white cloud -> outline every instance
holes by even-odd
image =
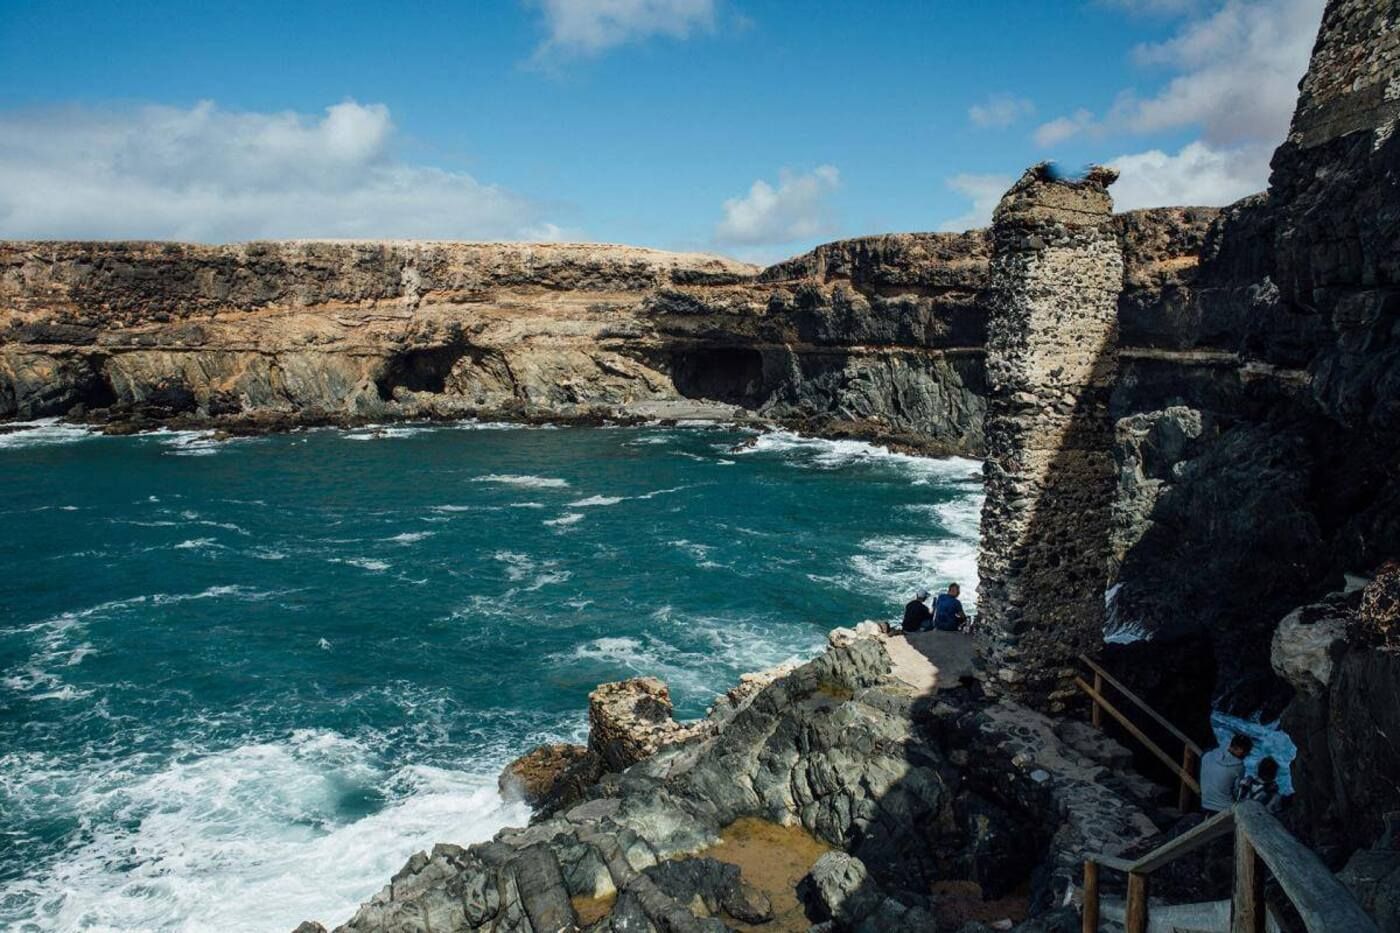
[[[1162,206],[1223,206],[1263,189],[1268,175],[1272,146],[1267,144],[1253,144],[1232,148],[1216,148],[1196,140],[1172,155],[1157,149],[1115,157],[1107,163],[1120,171],[1120,179],[1111,187],[1116,209],[1120,211]]]
[[[839,186],[839,172],[835,166],[825,165],[800,175],[783,168],[776,188],[762,180],[755,180],[745,196],[726,200],[723,206],[724,216],[716,227],[715,238],[718,243],[741,245],[778,244],[830,234],[835,229],[827,199]]]
[[[716,15],[716,0],[533,0],[542,11],[548,35],[535,51],[533,61],[540,64],[559,58],[594,56],[615,47],[657,36],[684,39],[696,33],[714,30]]]
[[[973,124],[982,128],[1005,128],[1034,113],[1035,109],[1033,102],[1028,99],[1005,93],[991,94],[980,103],[969,107],[968,116]]]
[[[1048,148],[1079,134],[1079,133],[1094,124],[1093,114],[1086,109],[1080,109],[1071,116],[1057,118],[1047,122],[1038,127],[1033,135],[1036,144]]]
[[[1204,141],[1214,147],[1231,147],[1263,142],[1277,144],[1285,135],[1297,96],[1297,84],[1306,68],[1325,0],[1226,0],[1212,5],[1213,13],[1188,20],[1169,41],[1137,47],[1133,57],[1140,66],[1162,68],[1175,75],[1155,94],[1146,98],[1126,89],[1103,119],[1058,118],[1037,130],[1037,142],[1047,147],[1083,132],[1147,134],[1199,126]]]
[[[346,102],[328,108],[323,115],[229,112],[207,101],[188,109],[152,105],[131,109],[78,109],[0,113],[0,238],[148,238],[217,242],[258,238],[324,237],[529,239],[559,233],[528,200],[463,173],[403,162],[392,153],[394,127],[387,107]]]
[[[939,230],[946,232],[961,232],[990,225],[993,211],[1002,197],[1015,181],[1014,177],[995,174],[960,174],[947,180],[947,187],[972,201],[969,210],[963,214],[949,219],[941,224]]]

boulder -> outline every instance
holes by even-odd
[[[1271,659],[1275,672],[1297,690],[1313,694],[1325,691],[1331,682],[1334,665],[1345,651],[1349,627],[1356,623],[1355,600],[1342,593],[1335,593],[1314,604],[1300,607],[1291,612],[1279,623],[1272,640]]]
[[[667,685],[653,676],[600,685],[590,694],[588,750],[597,756],[608,770],[620,771],[639,761],[650,757],[663,747],[682,741],[696,733],[696,726],[679,724],[673,717],[673,706]]]
[[[602,773],[602,759],[586,747],[564,743],[540,746],[511,762],[501,773],[498,783],[502,795],[508,799],[520,799],[534,809],[550,810],[581,800],[583,790],[597,781]]]

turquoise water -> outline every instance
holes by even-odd
[[[597,682],[644,673],[667,679],[682,715],[696,716],[743,672],[816,652],[830,628],[868,618],[894,618],[916,585],[973,580],[980,487],[976,462],[899,457],[855,442],[807,441],[779,432],[735,452],[751,435],[720,428],[530,429],[475,425],[314,432],[217,444],[189,433],[108,439],[52,424],[0,436],[0,567],[0,928],[288,930],[305,917],[340,923],[415,851],[438,841],[472,842],[528,815],[494,791],[500,765],[537,742],[583,737],[587,693]]]

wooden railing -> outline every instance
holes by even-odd
[[[1127,873],[1128,885],[1125,925],[1127,933],[1146,933],[1149,913],[1149,878],[1154,871],[1232,831],[1235,838],[1235,871],[1232,907],[1231,933],[1264,933],[1268,919],[1263,890],[1268,870],[1297,912],[1308,933],[1377,933],[1377,926],[1325,865],[1257,801],[1245,801],[1215,816],[1137,860],[1130,861],[1104,854],[1090,854],[1085,863],[1082,921],[1083,933],[1098,933],[1100,908],[1099,891],[1099,867]]]
[[[1106,712],[1178,777],[1179,785],[1178,806],[1183,813],[1191,811],[1201,791],[1195,771],[1203,750],[1196,743],[1090,658],[1080,654],[1080,659],[1093,673],[1092,685],[1081,677],[1075,676],[1075,683],[1093,702],[1091,721],[1096,728],[1102,728],[1102,713]],[[1105,685],[1111,686],[1162,728],[1183,744],[1180,759],[1167,753],[1108,699],[1105,693]]]

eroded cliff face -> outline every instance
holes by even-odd
[[[980,341],[974,299],[986,267],[981,236],[888,236],[836,245],[768,271],[714,257],[592,245],[282,242],[221,247],[144,243],[0,243],[0,417],[72,416],[146,426],[178,418],[260,423],[358,418],[457,417],[470,414],[554,417],[627,413],[639,404],[705,398],[810,427],[889,438],[927,449],[974,451],[981,437]]]
[[[1343,572],[1367,573],[1400,550],[1400,198],[1400,146],[1393,136],[1400,100],[1400,5],[1359,0],[1329,2],[1289,137],[1275,154],[1269,191],[1228,208],[1203,235],[1197,266],[1178,288],[1160,289],[1141,309],[1121,304],[1122,341],[1143,351],[1126,351],[1113,405],[1119,421],[1120,496],[1116,527],[1117,617],[1154,632],[1209,634],[1237,709],[1276,711],[1288,693],[1259,666],[1276,621],[1291,609],[1341,585]]]

